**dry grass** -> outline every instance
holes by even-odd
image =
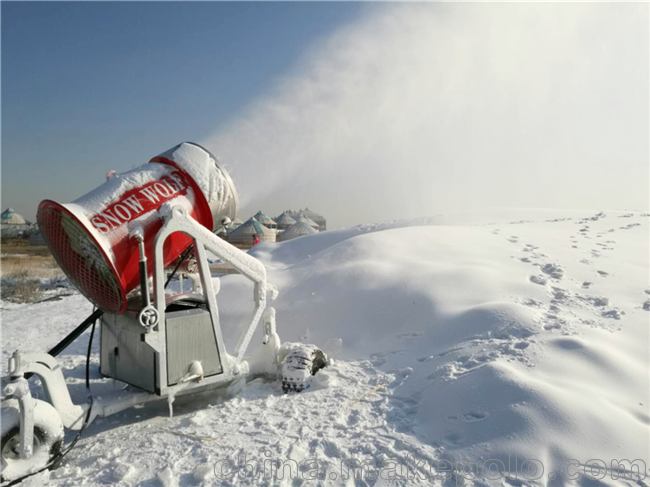
[[[56,277],[63,276],[63,273],[51,255],[46,256],[40,255],[17,255],[5,254],[4,251],[0,257],[0,274],[3,279],[23,279],[27,278],[36,279],[49,279]]]
[[[62,279],[64,275],[46,246],[33,246],[25,245],[20,241],[10,241],[5,244],[4,240],[0,250],[0,271],[1,281],[0,294],[2,299],[17,302],[34,302],[39,300],[41,296],[41,288],[44,280]]]
[[[52,256],[47,246],[43,245],[29,245],[28,240],[24,239],[2,239],[0,246],[0,251],[2,255],[13,255],[11,254],[23,255]]]
[[[40,281],[25,279],[9,282],[3,282],[0,288],[1,299],[19,303],[31,303],[39,301],[41,296],[40,285]]]

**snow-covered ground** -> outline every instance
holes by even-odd
[[[321,483],[356,485],[348,469],[354,460],[366,464],[363,481],[370,485],[406,484],[483,485],[650,485],[649,479],[617,480],[616,461],[642,459],[641,478],[650,474],[650,344],[649,215],[637,212],[502,210],[354,227],[305,237],[280,244],[259,244],[252,253],[266,264],[270,281],[278,286],[278,332],[283,340],[316,343],[338,356],[333,366],[321,372],[317,387],[301,394],[283,395],[278,383],[254,381],[242,389],[177,399],[171,420],[165,402],[148,404],[93,423],[60,469],[31,479],[33,485],[137,485],[314,485],[314,474]],[[2,361],[16,348],[49,348],[91,312],[91,305],[78,295],[33,305],[2,304]],[[223,277],[219,301],[226,344],[232,343],[236,324],[246,320],[250,309],[250,283],[238,276]],[[76,401],[85,401],[85,336],[59,357]],[[285,479],[252,479],[230,468],[244,457],[269,475],[272,459],[284,462]],[[598,478],[563,479],[585,471],[585,463],[610,468],[585,472]],[[99,378],[95,362],[93,386],[97,392],[113,386]],[[464,463],[465,475],[447,471]],[[495,470],[519,477],[504,481]]]

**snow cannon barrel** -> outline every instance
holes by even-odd
[[[37,218],[44,239],[58,264],[83,295],[99,308],[107,312],[118,314],[126,311],[128,293],[140,285],[138,244],[130,235],[137,227],[144,231],[145,252],[148,259],[153,259],[155,237],[163,222],[157,210],[166,202],[182,205],[194,219],[212,231],[218,230],[228,218],[233,221],[237,216],[238,197],[230,176],[211,153],[197,144],[185,142],[151,159],[149,163],[120,174],[109,173],[105,183],[71,203],[62,204],[49,200],[43,200],[39,206]],[[163,253],[165,266],[170,265],[191,243],[190,237],[181,233],[174,233],[165,241]],[[154,265],[148,265],[149,276],[153,273]]]

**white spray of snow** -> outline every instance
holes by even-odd
[[[648,4],[533,2],[442,3],[374,5],[366,16],[305,51],[302,61],[234,120],[221,126],[204,144],[225,162],[242,198],[243,214],[251,214],[263,207],[268,215],[305,205],[328,217],[329,228],[361,222],[414,217],[439,212],[491,207],[648,208]]]

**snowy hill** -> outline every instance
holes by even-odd
[[[266,264],[270,281],[278,286],[278,331],[282,340],[314,343],[339,356],[333,367],[322,371],[318,388],[299,395],[282,395],[278,384],[254,381],[241,390],[176,400],[174,418],[167,418],[167,403],[146,405],[93,423],[61,469],[49,474],[51,485],[96,485],[118,482],[124,485],[218,485],[213,466],[242,457],[261,463],[270,459],[303,461],[298,479],[266,480],[270,484],[299,485],[314,473],[305,462],[314,458],[325,483],[343,485],[341,462],[362,461],[383,478],[364,480],[370,485],[404,484],[405,478],[389,480],[392,474],[410,475],[407,482],[446,483],[432,478],[461,461],[485,467],[478,479],[465,474],[468,483],[504,485],[501,479],[489,480],[489,459],[497,470],[520,474],[510,485],[531,484],[520,475],[524,460],[540,461],[545,471],[535,483],[542,485],[589,484],[589,479],[565,480],[560,476],[584,471],[584,463],[612,467],[612,461],[642,459],[650,467],[650,362],[648,355],[650,324],[649,215],[636,212],[502,210],[362,226],[320,233],[279,244],[258,244],[252,253]],[[48,348],[88,314],[92,307],[77,294],[59,301],[23,306],[3,304],[3,362],[16,347]],[[219,301],[227,347],[237,323],[247,318],[250,283],[237,276],[223,277]],[[84,379],[85,343],[83,338],[60,358],[76,400],[85,401]],[[586,470],[605,484],[620,485],[615,472]],[[226,480],[235,484],[262,482],[232,474]],[[113,385],[96,378],[95,392]],[[447,471],[452,486],[461,481]],[[46,480],[47,474],[33,480],[38,486]]]

